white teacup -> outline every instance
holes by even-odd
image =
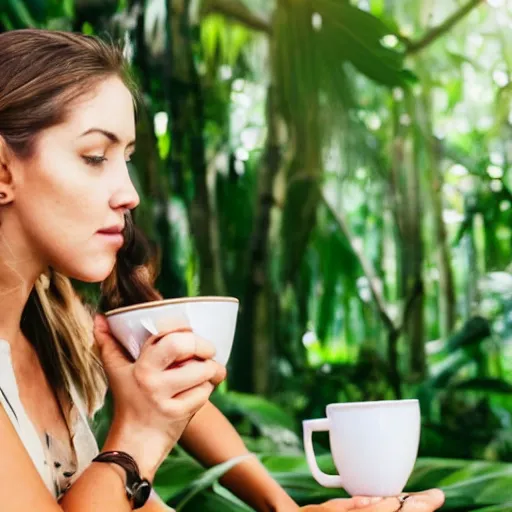
[[[313,476],[318,483],[325,487],[342,487],[352,496],[396,496],[402,492],[412,472],[417,456],[419,444],[421,423],[419,403],[416,399],[408,400],[345,403],[331,404],[326,407],[326,418],[303,421],[304,443],[307,461]],[[315,456],[312,443],[312,432],[329,431],[331,452],[338,475],[327,475],[319,469]]]
[[[236,326],[239,302],[236,298],[228,297],[191,297],[149,302],[111,310],[105,313],[111,332],[136,360],[139,356],[141,347],[150,336],[168,328],[171,323],[188,324],[194,333],[212,342],[216,349],[216,355],[214,359],[222,365],[226,365],[230,355]]]

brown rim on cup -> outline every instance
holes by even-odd
[[[117,308],[106,312],[103,314],[107,317],[130,311],[142,309],[146,309],[163,305],[174,304],[178,304],[190,302],[226,302],[239,303],[239,299],[231,297],[203,296],[201,297],[188,297],[169,299],[165,299],[157,301],[154,301]]]

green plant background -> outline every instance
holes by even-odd
[[[301,447],[301,419],[324,416],[325,405],[332,402],[417,397],[421,403],[423,425],[419,458],[407,489],[443,488],[448,499],[442,510],[512,511],[512,277],[510,273],[512,213],[512,5],[505,0],[400,0],[0,0],[0,31],[31,27],[79,31],[123,41],[143,94],[132,175],[142,200],[135,219],[157,246],[161,264],[158,287],[166,297],[228,294],[240,298],[241,308],[227,382],[212,398],[279,482],[301,504],[320,502],[344,493],[317,486],[307,468]],[[250,510],[217,482],[237,460],[206,470],[178,446],[161,467],[155,485],[166,502],[183,511]],[[326,438],[319,436],[317,446],[322,469],[334,472]],[[94,423],[100,444],[109,426],[109,399]],[[95,301],[97,288],[81,286],[85,298]]]

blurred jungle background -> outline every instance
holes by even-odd
[[[334,402],[418,397],[423,419],[420,455],[408,489],[442,486],[448,496],[444,510],[512,511],[512,2],[501,0],[39,0],[0,0],[0,30],[33,27],[79,31],[124,41],[142,92],[136,154],[130,167],[142,200],[135,219],[157,246],[160,260],[159,288],[165,297],[229,294],[240,299],[241,307],[228,381],[213,398],[269,469],[299,503],[315,503],[343,493],[319,487],[310,476],[302,452],[301,419],[323,417],[325,405]],[[230,463],[207,471],[178,447],[168,458],[157,477],[157,490],[168,503],[184,511],[237,511],[250,510],[217,482]],[[324,470],[333,471],[326,438],[319,436],[317,447]],[[98,438],[104,435],[109,413],[107,406],[97,422]]]

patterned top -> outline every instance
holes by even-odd
[[[72,407],[70,417],[70,437],[72,449],[71,453],[67,444],[51,436],[47,433],[41,438],[25,411],[20,398],[11,359],[10,346],[7,341],[0,339],[0,402],[3,406],[47,488],[58,501],[77,479],[99,452],[96,440],[91,429],[84,402],[74,386],[71,389]],[[153,488],[151,498],[160,501]],[[173,512],[171,508],[164,509]]]
[[[45,431],[44,438],[41,439],[44,449],[46,461],[51,470],[54,486],[54,493],[58,501],[71,486],[74,481],[77,477],[77,472],[78,466],[76,452],[73,446],[71,452],[69,446]]]
[[[47,487],[54,497],[59,500],[65,492],[80,475],[98,453],[98,446],[89,424],[85,404],[75,388],[71,389],[72,402],[70,436],[72,448],[71,454],[68,445],[46,433],[41,437],[28,416],[21,402],[11,359],[10,346],[8,342],[0,339],[0,401],[22,441],[36,468]]]

